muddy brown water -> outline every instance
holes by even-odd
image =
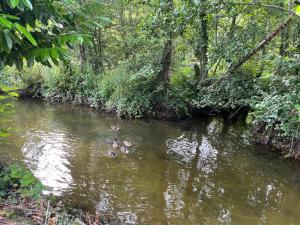
[[[113,215],[125,224],[162,225],[233,224],[240,225],[263,224],[300,224],[300,167],[298,163],[285,160],[273,153],[266,147],[252,144],[249,140],[247,129],[239,123],[229,124],[218,118],[208,118],[179,122],[174,122],[147,120],[121,120],[114,116],[81,108],[61,105],[56,106],[27,101],[17,103],[11,126],[18,129],[5,141],[0,143],[0,159],[10,162],[24,162],[47,189],[44,194],[52,194],[61,198],[65,204],[76,208]],[[112,147],[111,142],[116,139],[122,146],[123,141],[130,141],[133,145],[128,154]],[[110,126],[119,126],[120,130],[117,134]],[[111,155],[111,150],[116,153],[115,159]]]

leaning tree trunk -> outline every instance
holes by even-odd
[[[207,15],[205,5],[205,1],[203,1],[203,6],[199,8],[201,10],[199,14],[200,23],[199,32],[199,37],[197,43],[197,45],[195,51],[195,55],[198,61],[194,66],[196,76],[198,77],[200,81],[206,79],[208,75],[208,70],[207,66],[208,62],[208,43],[209,39],[208,32],[208,26]]]
[[[266,36],[256,47],[243,57],[235,64],[232,66],[230,68],[227,74],[227,75],[237,70],[238,69],[247,61],[260,50],[263,48],[275,38],[281,32],[287,27],[292,20],[293,19],[293,15],[292,15],[283,23],[273,31]]]

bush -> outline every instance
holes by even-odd
[[[35,199],[36,199],[40,198],[42,191],[43,187],[41,183],[35,178],[31,172],[24,167],[17,165],[11,165],[11,166],[0,172],[0,197],[4,197],[12,194],[21,194],[22,197],[29,197]]]
[[[209,83],[213,85],[200,85],[198,88],[198,95],[193,102],[193,106],[196,108],[208,108],[213,109],[216,111],[229,111],[238,109],[240,107],[250,107],[250,98],[259,93],[257,83],[257,79],[253,76],[245,72],[241,72],[230,75],[227,79],[220,80],[216,79],[210,79]],[[214,81],[218,83],[217,85],[214,85]]]
[[[158,83],[156,78],[156,74],[150,65],[144,67],[139,71],[135,73],[131,74],[129,73],[125,75],[123,70],[122,73],[115,73],[113,78],[109,77],[103,78],[102,83],[103,91],[100,87],[100,92],[103,93],[103,98],[107,100],[106,104],[107,110],[116,110],[119,116],[123,116],[133,118],[139,118],[151,114],[153,111],[156,99],[159,93]]]
[[[261,98],[256,98],[253,103],[252,106],[254,110],[250,115],[252,118],[254,126],[263,126],[263,130],[270,132],[275,131],[277,135],[285,137],[291,137],[300,138],[300,110],[299,106],[300,100],[300,77],[297,75],[293,76],[284,76],[274,75],[270,77],[269,90],[263,94]]]
[[[190,116],[190,104],[192,100],[196,94],[196,89],[198,81],[195,77],[194,70],[192,67],[182,67],[176,70],[175,70],[171,77],[169,90],[166,93],[163,100],[161,100],[165,105],[167,110],[174,114],[178,118]]]
[[[116,68],[111,70],[106,71],[102,76],[101,74],[101,80],[100,78],[98,86],[99,96],[100,96],[102,101],[105,102],[109,101],[109,100],[114,93],[119,87],[125,83],[128,78],[126,70],[122,67],[124,66],[120,66]]]
[[[4,84],[11,87],[18,88],[22,88],[30,86],[32,87],[40,85],[44,82],[44,78],[45,74],[49,74],[52,70],[49,68],[40,64],[35,64],[33,67],[29,68],[25,65],[22,71],[18,71],[15,66],[11,67],[8,66],[3,69],[1,79],[0,79],[3,85]]]

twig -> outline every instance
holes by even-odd
[[[244,106],[240,106],[229,118],[229,120],[233,119],[239,112],[243,107]]]
[[[264,4],[260,3],[248,2],[249,3],[245,2],[228,2],[224,4],[240,5],[248,5],[252,6],[261,7],[272,9],[274,9],[287,12],[291,14],[296,15],[296,14],[293,10],[287,9],[283,7],[272,5]]]
[[[50,204],[50,200],[48,200],[47,208],[45,218],[46,216],[45,221],[45,225],[47,225],[48,215],[49,208]]]

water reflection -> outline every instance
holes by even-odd
[[[65,134],[64,133],[44,132],[46,131],[33,132],[27,131],[28,142],[25,142],[21,149],[23,153],[26,163],[32,171],[36,177],[38,177],[48,189],[48,194],[50,190],[50,192],[56,195],[62,195],[64,191],[68,189],[72,183],[72,177],[70,174],[70,170],[68,167],[69,163],[68,159],[69,151],[71,147],[69,144]]]
[[[199,170],[204,173],[205,176],[208,176],[209,173],[213,173],[214,171],[217,167],[217,160],[218,150],[213,147],[206,137],[203,137],[203,140],[200,146],[199,147],[199,152],[200,150],[199,157],[197,166],[198,170]]]
[[[16,111],[15,126],[27,132],[21,132],[9,141],[15,145],[1,145],[1,152],[8,160],[15,158],[24,161],[46,186],[50,187],[49,192],[61,196],[66,204],[91,211],[97,210],[101,214],[109,215],[111,220],[127,224],[181,224],[191,225],[200,224],[297,224],[300,219],[299,211],[300,207],[300,183],[299,174],[300,168],[279,159],[259,146],[251,145],[246,132],[240,124],[228,124],[221,119],[180,122],[182,123],[151,121],[123,121],[111,116],[82,109],[71,109],[63,106],[55,107],[29,103],[19,105]],[[128,155],[117,150],[117,157],[113,159],[107,156],[107,151],[111,147],[106,140],[116,138],[120,141],[127,140],[133,143],[134,147]],[[110,129],[110,125],[118,125],[122,128],[118,134]]]

